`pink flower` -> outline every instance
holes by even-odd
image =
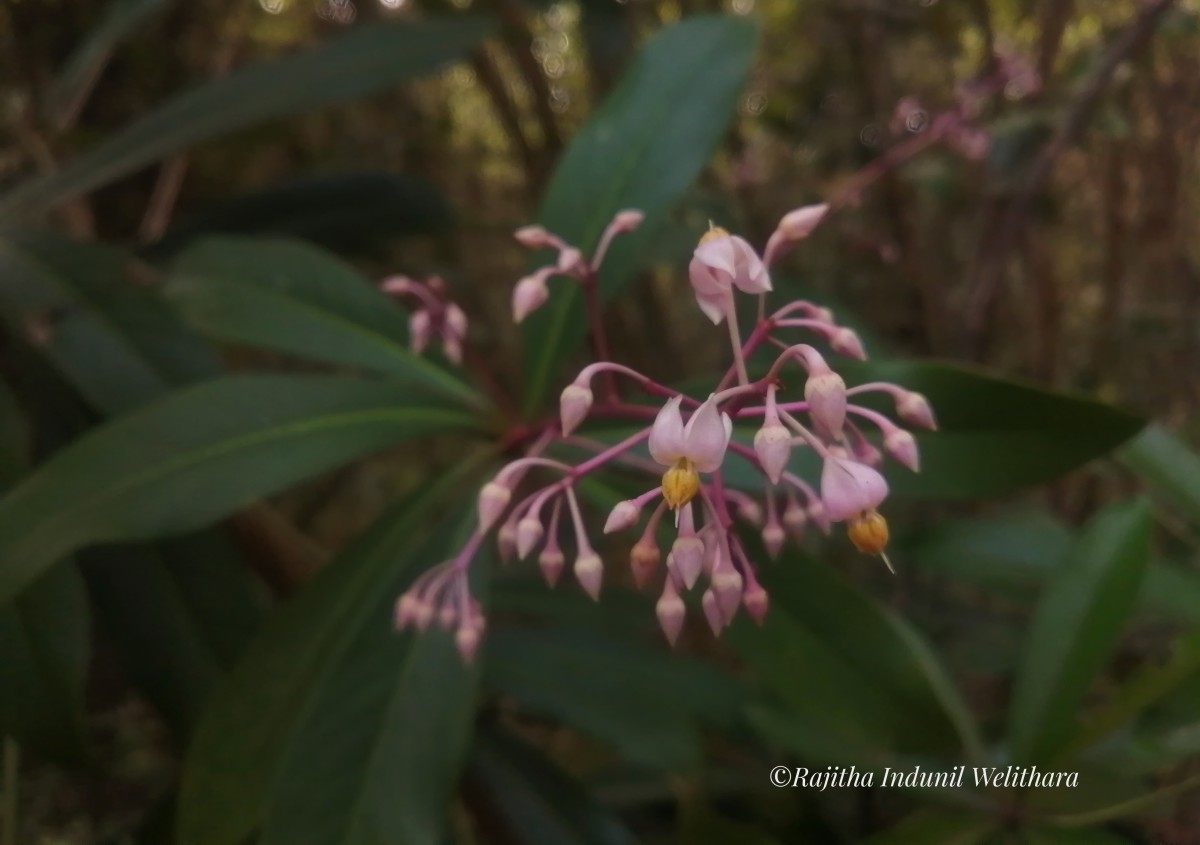
[[[695,411],[685,426],[679,409],[683,396],[676,396],[668,401],[658,414],[652,428],[649,440],[649,451],[656,461],[665,466],[673,466],[683,461],[689,461],[698,472],[712,472],[720,467],[732,433],[732,423],[728,415],[718,411],[713,395]]]
[[[713,229],[702,237],[689,266],[689,276],[700,308],[715,325],[721,323],[732,306],[732,293],[734,286],[746,293],[761,294],[772,290],[770,278],[763,263],[751,246],[742,238],[730,235],[722,229]]]
[[[824,503],[826,518],[833,522],[844,521],[876,508],[888,495],[887,483],[879,472],[866,465],[831,453],[825,460],[821,480],[821,497]]]

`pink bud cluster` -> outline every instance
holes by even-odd
[[[411,351],[420,355],[434,338],[439,338],[445,358],[454,363],[461,363],[468,324],[466,315],[462,308],[448,298],[443,280],[435,275],[421,283],[405,276],[397,275],[384,280],[380,286],[384,293],[397,297],[408,297],[417,303],[409,319],[409,340]]]
[[[702,313],[728,330],[734,363],[705,399],[689,397],[615,361],[597,361],[586,366],[561,392],[558,419],[544,422],[525,454],[504,466],[478,493],[478,527],[463,553],[429,573],[401,598],[397,623],[418,628],[437,617],[459,626],[457,637],[465,658],[474,653],[482,622],[466,594],[467,563],[486,534],[494,531],[502,560],[535,556],[545,580],[554,587],[569,562],[574,578],[593,600],[600,597],[605,565],[591,540],[577,490],[580,479],[611,464],[652,476],[651,487],[612,508],[602,529],[606,535],[641,528],[629,556],[633,582],[640,588],[660,583],[656,613],[665,636],[674,645],[684,629],[688,597],[694,593],[707,624],[718,634],[741,612],[760,622],[770,602],[742,533],[749,526],[758,530],[768,557],[775,558],[789,538],[800,539],[810,523],[828,534],[835,523],[845,523],[850,540],[863,552],[883,555],[888,525],[878,511],[889,493],[881,468],[887,457],[914,472],[919,470],[919,450],[913,434],[888,416],[855,401],[861,394],[889,395],[899,421],[915,428],[935,429],[933,412],[923,396],[896,384],[877,382],[848,387],[829,356],[867,359],[860,337],[820,306],[800,299],[767,313],[771,265],[824,222],[830,208],[812,204],[785,214],[760,256],[746,240],[714,227],[700,239],[688,269],[692,292]],[[613,218],[591,259],[538,225],[518,230],[516,238],[524,247],[557,249],[557,260],[517,283],[512,310],[518,322],[547,300],[546,280],[557,275],[591,284],[613,237],[641,223],[640,213],[626,210]],[[615,445],[598,444],[576,433],[590,417],[638,421],[640,430]],[[757,470],[761,480],[753,490],[730,486],[723,471],[731,453]],[[739,334],[737,296],[756,296],[759,319],[744,343]],[[542,455],[557,440],[592,451],[593,455],[574,465]],[[791,470],[794,454],[810,450],[821,462],[820,478],[810,482]],[[751,379],[746,359],[768,343],[780,349],[765,374]],[[662,402],[658,407],[622,397],[618,381]],[[610,389],[594,391],[593,380],[602,373]],[[751,423],[755,433],[738,435],[741,422]],[[791,396],[786,386],[799,382],[803,387]],[[534,486],[526,480],[550,475]]]

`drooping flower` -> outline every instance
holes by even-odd
[[[747,241],[718,228],[713,228],[702,237],[689,266],[689,277],[700,308],[714,324],[720,324],[726,317],[732,305],[732,293],[734,286],[746,293],[759,294],[772,290],[770,278],[762,261]]]
[[[685,426],[679,409],[683,396],[676,396],[666,403],[654,421],[649,438],[649,450],[655,461],[669,468],[662,477],[662,491],[669,507],[677,510],[695,497],[700,487],[699,472],[713,472],[721,466],[732,432],[732,420],[718,409],[713,395],[694,412]]]
[[[882,475],[874,469],[862,463],[832,453],[825,459],[821,479],[821,497],[824,503],[825,514],[831,522],[839,522],[851,519],[876,508],[887,496],[888,486]]]

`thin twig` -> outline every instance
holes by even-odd
[[[1053,137],[1044,148],[1030,169],[1019,190],[1008,206],[988,254],[981,258],[968,289],[969,299],[965,322],[968,340],[972,343],[976,355],[981,354],[979,347],[999,289],[1007,254],[1018,240],[1030,207],[1058,158],[1082,134],[1098,106],[1118,67],[1139,52],[1149,41],[1166,12],[1174,5],[1175,0],[1155,0],[1144,7],[1107,50],[1101,63],[1086,86],[1080,93]]]

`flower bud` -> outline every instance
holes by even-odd
[[[560,250],[557,261],[557,268],[559,272],[570,275],[578,276],[583,275],[587,268],[581,252],[577,248],[571,247],[565,247]]]
[[[719,635],[725,626],[726,622],[718,601],[711,587],[704,592],[702,599],[702,608],[706,619],[714,635]]]
[[[432,328],[431,315],[427,309],[419,309],[411,314],[409,320],[409,334],[410,350],[415,354],[421,354],[427,346],[432,336]]]
[[[845,419],[847,402],[845,381],[835,372],[827,371],[809,377],[805,386],[805,398],[809,405],[809,414],[818,432],[827,439],[835,441],[840,439]]]
[[[510,519],[502,525],[497,534],[497,546],[501,562],[508,563],[516,553],[516,524]]]
[[[696,535],[677,536],[668,559],[668,564],[673,564],[675,571],[688,589],[694,586],[703,568],[705,545]]]
[[[888,489],[886,481],[876,470],[864,464],[831,454],[824,462],[821,480],[821,494],[828,519],[834,522],[849,520],[875,508],[887,497]]]
[[[758,526],[762,524],[763,518],[763,514],[762,509],[754,499],[747,497],[741,497],[736,500],[735,508],[737,513],[740,518],[751,525]]]
[[[780,221],[776,230],[784,237],[791,241],[801,240],[808,237],[822,221],[830,209],[828,204],[823,203],[801,207],[787,213]]]
[[[514,322],[520,323],[530,314],[546,303],[549,294],[546,282],[547,273],[539,271],[521,279],[514,288],[512,301],[513,315]]]
[[[747,613],[757,624],[762,625],[769,607],[769,598],[766,592],[760,584],[754,583],[747,588],[742,597],[742,606],[746,609]]]
[[[653,576],[661,561],[661,553],[657,545],[652,538],[644,537],[632,546],[630,557],[630,564],[635,584],[639,589],[645,587]]]
[[[882,466],[883,460],[882,453],[869,441],[864,438],[854,441],[853,448],[854,458],[861,463],[865,464],[873,468],[878,468]]]
[[[563,437],[571,434],[582,422],[586,417],[593,403],[593,392],[586,386],[573,383],[566,386],[560,396],[560,414]]]
[[[922,394],[911,391],[904,391],[896,401],[896,411],[903,421],[915,426],[929,430],[934,430],[938,427],[931,408],[927,400]]]
[[[772,483],[777,484],[787,466],[791,450],[791,432],[779,423],[766,423],[756,433],[754,439],[754,448],[761,466]]]
[[[783,526],[792,537],[798,539],[802,537],[808,520],[805,510],[795,498],[790,498],[782,514],[781,519]]]
[[[884,447],[890,456],[914,472],[919,472],[920,461],[917,444],[912,434],[902,429],[896,428],[886,435],[883,442]]]
[[[472,662],[480,644],[484,627],[483,618],[476,618],[465,622],[458,627],[455,637],[455,644],[461,659],[468,664]]]
[[[765,547],[772,560],[777,558],[785,542],[786,538],[785,532],[783,528],[778,522],[769,521],[762,531],[762,539]]]
[[[628,233],[639,227],[644,220],[645,215],[642,211],[633,209],[619,211],[613,218],[612,225],[614,232]]]
[[[478,496],[478,508],[480,531],[488,531],[496,521],[503,513],[511,499],[512,493],[508,487],[495,481],[490,481],[482,487]]]
[[[393,622],[396,629],[401,630],[413,625],[418,615],[420,602],[415,596],[405,593],[397,600],[394,610]]]
[[[519,559],[525,559],[538,544],[544,535],[544,529],[539,519],[531,516],[522,518],[518,523],[516,531],[517,541],[517,550]]]
[[[538,565],[549,587],[555,587],[565,565],[565,557],[559,548],[547,546],[540,554],[538,558]]]
[[[451,303],[446,306],[444,317],[445,330],[448,336],[453,336],[461,341],[467,334],[468,321],[465,313],[457,304]]]
[[[671,646],[675,646],[684,623],[686,611],[684,603],[678,594],[671,579],[667,579],[663,591],[656,605],[656,614],[661,628]]]
[[[522,246],[532,249],[537,249],[554,246],[556,239],[543,227],[539,225],[529,225],[514,231],[514,237]]]
[[[573,567],[576,578],[587,593],[594,600],[599,600],[603,570],[602,563],[598,555],[593,551],[589,550],[578,556]]]
[[[634,500],[626,500],[617,504],[610,513],[603,530],[605,534],[622,531],[632,527],[637,523],[640,513],[640,508]]]
[[[853,330],[846,328],[838,328],[830,337],[830,344],[833,352],[863,361],[867,360],[867,355],[859,337]]]
[[[715,593],[724,620],[731,620],[741,602],[744,583],[743,577],[731,566],[719,569],[712,577],[710,589]]]

